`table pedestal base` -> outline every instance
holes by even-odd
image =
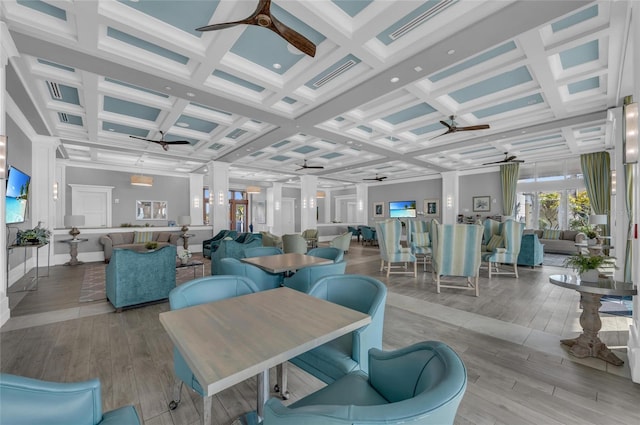
[[[591,357],[595,357],[617,366],[622,366],[625,362],[615,355],[598,337],[598,333],[601,328],[601,321],[599,315],[600,301],[601,295],[595,294],[582,293],[581,296],[583,310],[580,317],[580,323],[583,329],[583,333],[576,338],[561,340],[561,343],[570,347],[569,353],[579,358]]]

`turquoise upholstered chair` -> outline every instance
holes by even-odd
[[[543,263],[544,257],[544,245],[539,240],[537,234],[523,234],[522,237],[521,245],[517,263],[519,265],[524,265],[532,267],[532,268]]]
[[[381,348],[385,307],[387,292],[386,286],[378,280],[371,277],[360,275],[331,275],[323,278],[314,283],[308,292],[309,295],[335,303],[371,315],[371,323],[361,328],[302,354],[289,361],[326,383],[330,383],[355,370],[368,370],[368,358],[367,353],[369,348]],[[279,388],[286,399],[286,369],[279,376]]]
[[[235,259],[245,258],[245,250],[250,248],[262,246],[262,239],[251,236],[247,237],[243,243],[240,243],[234,240],[221,240],[218,249],[212,254],[211,261],[211,275],[220,275],[220,260],[223,258],[237,258]]]
[[[308,251],[307,255],[322,258],[333,260],[335,262],[342,261],[344,256],[344,252],[340,249],[332,247],[321,247],[317,248],[314,248]]]
[[[140,420],[133,405],[126,406],[104,413],[102,412],[101,385],[99,379],[94,379],[82,382],[62,383],[45,381],[3,373],[0,373],[0,424],[13,425],[33,425],[37,424],[56,425],[82,424],[91,425],[140,425]]]
[[[211,253],[212,243],[219,241],[225,238],[230,231],[228,230],[221,230],[221,231],[217,233],[214,237],[203,241],[202,244],[203,249],[202,247],[203,256],[207,258],[211,258]]]
[[[335,263],[328,264],[308,266],[298,270],[292,276],[284,278],[283,286],[291,288],[303,292],[307,292],[315,282],[326,276],[333,275],[344,274],[346,269],[346,261],[343,260]]]
[[[283,254],[282,249],[274,246],[260,246],[256,247],[246,248],[244,251],[245,258],[249,258],[263,256],[276,255]]]
[[[499,235],[501,231],[501,222],[491,219],[486,219],[483,223],[483,240],[482,245],[486,246],[491,239],[493,235]]]
[[[475,290],[475,295],[479,297],[479,270],[481,262],[481,246],[483,231],[483,227],[479,225],[455,224],[439,224],[433,219],[431,227],[433,276],[437,286],[437,294],[442,287],[450,288]],[[441,280],[442,276],[457,277],[466,277],[466,285],[460,285],[451,280]]]
[[[340,249],[345,253],[347,253],[349,249],[352,236],[352,231],[347,232],[342,234],[334,238],[329,242],[329,246]]]
[[[376,231],[372,228],[369,226],[359,226],[359,230],[362,236],[362,244],[376,245],[378,244]]]
[[[387,270],[386,276],[389,277],[390,273],[411,273],[417,278],[417,264],[415,255],[411,252],[411,248],[405,248],[400,245],[400,241],[402,229],[402,223],[398,220],[392,219],[376,223],[380,252],[381,262],[380,271]],[[403,267],[404,271],[396,272],[390,270]],[[408,270],[408,263],[413,263],[413,271]],[[404,263],[404,266],[393,266],[393,263]]]
[[[238,234],[238,232],[234,230],[225,230],[225,234],[222,238],[203,242],[203,256],[208,258],[212,258],[213,253],[216,251],[220,244],[224,240],[235,240]],[[205,242],[207,242],[206,245],[206,251],[205,248]]]
[[[284,253],[294,253],[307,254],[307,242],[302,235],[296,234],[284,234],[282,238],[283,249]]]
[[[347,226],[347,232],[351,232],[351,237],[356,236],[358,242],[360,241],[360,237],[361,233],[360,234],[360,229],[357,228],[352,226]]]
[[[284,273],[272,274],[256,266],[242,262],[240,260],[233,258],[222,258],[220,261],[220,275],[226,275],[243,276],[249,278],[257,286],[260,291],[277,288],[282,285],[284,277]]]
[[[521,246],[522,236],[525,224],[511,219],[500,223],[498,236],[496,237],[502,241],[498,246],[492,246],[492,239],[496,238],[495,233],[486,244],[486,249],[482,254],[482,261],[487,262],[488,276],[490,279],[492,275],[503,274],[514,274],[518,279],[517,261]],[[513,272],[509,271],[503,271],[499,268],[499,264],[513,264]]]
[[[196,279],[181,285],[172,290],[169,296],[170,310],[176,310],[238,296],[254,293],[259,291],[258,287],[248,278],[239,276],[211,276]],[[201,396],[205,395],[203,389],[178,349],[174,347],[174,370],[177,377],[173,392],[173,400],[168,404],[171,410],[176,409],[181,400],[181,390],[184,383]],[[203,397],[204,412],[211,412],[211,397]]]
[[[417,259],[422,259],[423,265],[423,271],[426,271],[426,265],[430,262],[432,253],[431,246],[431,240],[429,234],[430,222],[421,220],[408,220],[407,231],[407,240],[412,253],[416,256]]]
[[[448,346],[441,342],[426,341],[393,351],[368,350],[368,374],[359,370],[353,371],[325,387],[286,407],[280,400],[272,398],[265,404],[263,425],[378,425],[409,424],[413,425],[428,424],[453,424],[460,403],[466,390],[467,374],[464,364],[458,355]]]
[[[132,250],[117,248],[113,250],[111,259],[106,269],[106,281],[105,285],[106,295],[108,299],[116,309],[120,310],[125,307],[166,299],[171,291],[176,285],[176,259],[177,247],[173,244],[156,250],[140,252]]]

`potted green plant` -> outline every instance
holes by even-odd
[[[17,235],[17,245],[40,244],[47,244],[52,233],[47,229],[36,226],[35,228],[31,229],[22,230],[18,230]]]
[[[591,225],[584,225],[579,228],[579,232],[580,231],[585,234],[588,240],[587,241],[589,245],[593,245],[596,244],[596,238],[599,236],[596,227]]]
[[[565,259],[564,264],[566,267],[570,267],[577,272],[581,280],[587,282],[597,282],[599,278],[598,268],[602,266],[605,263],[606,257],[602,255],[587,255],[578,254],[569,256]]]

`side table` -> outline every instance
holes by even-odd
[[[83,264],[85,264],[77,259],[78,249],[78,244],[83,242],[87,242],[89,239],[78,238],[73,239],[60,240],[60,242],[69,244],[70,248],[70,260],[63,265],[73,266]]]
[[[204,277],[204,262],[196,260],[194,260],[186,263],[179,262],[181,261],[176,262],[176,271],[177,269],[186,268],[193,268],[193,274],[194,280],[196,277],[196,271],[199,265],[200,267],[201,265],[202,277]]]

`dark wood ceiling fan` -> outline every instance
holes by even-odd
[[[301,168],[299,168],[294,171],[299,171],[305,169],[324,169],[324,166],[311,166],[307,164],[307,160],[305,158],[302,165],[297,165]]]
[[[260,0],[258,5],[253,14],[243,20],[225,23],[215,24],[205,26],[195,29],[198,31],[208,31],[219,30],[243,24],[250,25],[254,25],[266,28],[274,32],[302,52],[312,57],[315,57],[316,48],[315,44],[296,31],[277,20],[271,13],[270,8],[271,0]]]
[[[168,141],[164,140],[165,134],[163,131],[159,131],[161,135],[161,139],[160,140],[156,140],[130,135],[131,138],[133,138],[150,142],[160,144],[165,151],[168,151],[169,145],[173,145],[190,144],[190,142],[185,140]]]
[[[491,127],[487,124],[475,125],[471,126],[457,127],[455,120],[455,115],[450,115],[451,124],[448,123],[442,120],[438,121],[448,129],[443,133],[429,140],[432,140],[438,137],[457,132],[462,131],[471,131],[488,129]]]
[[[365,178],[362,180],[374,180],[379,182],[384,180],[387,179],[387,176],[378,176],[377,172],[374,178]]]
[[[526,161],[515,159],[518,158],[514,155],[508,156],[508,152],[504,152],[505,156],[505,158],[501,160],[493,162],[487,163],[482,164],[484,165],[503,164],[508,163],[523,163]]]

